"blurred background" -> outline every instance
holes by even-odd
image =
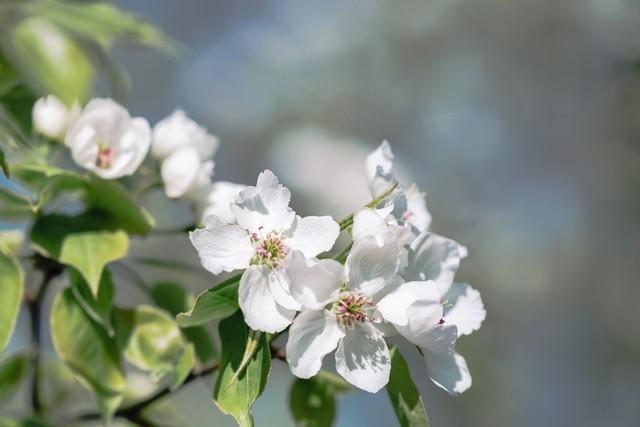
[[[118,95],[133,114],[146,117],[153,124],[179,107],[222,139],[216,158],[215,179],[252,184],[260,171],[270,167],[292,191],[294,207],[300,213],[343,217],[369,200],[363,159],[385,138],[392,144],[401,176],[426,191],[435,231],[467,245],[470,254],[457,276],[481,291],[489,315],[480,331],[459,340],[458,349],[466,357],[473,376],[473,387],[461,396],[451,397],[431,384],[416,353],[406,346],[404,350],[434,427],[477,426],[640,426],[640,117],[640,2],[630,0],[429,0],[399,2],[364,0],[301,2],[293,0],[232,1],[190,0],[162,3],[140,0],[113,2],[148,19],[187,48],[180,61],[149,50],[120,46],[115,53],[132,82],[127,96]],[[211,380],[202,380],[180,393],[172,404],[164,403],[157,413],[169,426],[233,426],[232,419],[219,413],[211,402]],[[397,423],[385,391],[373,395],[357,391],[339,397],[337,426],[388,427]],[[254,407],[258,426],[293,426],[288,410],[288,388],[292,378],[286,366],[275,360],[269,386]],[[167,235],[136,241],[133,251],[140,255],[197,263],[196,254],[185,237]],[[161,190],[142,199],[162,227],[175,228],[195,221],[187,205],[166,201]],[[188,284],[194,293],[211,286],[217,279],[199,275],[171,275],[171,279]],[[145,299],[131,287],[117,290],[121,305],[130,305]],[[28,320],[21,319],[20,328],[12,348],[28,345]],[[143,274],[147,280],[168,278],[167,272],[149,267]],[[18,410],[22,402],[18,395],[9,410]]]

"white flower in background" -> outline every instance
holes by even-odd
[[[210,184],[210,179],[213,172],[214,164],[211,160],[202,162],[196,150],[192,148],[185,148],[176,151],[167,157],[163,162],[161,166],[161,175],[167,196],[171,198],[175,198],[180,197],[190,192],[196,191]]]
[[[247,189],[245,185],[222,181],[217,181],[202,188],[190,197],[194,202],[195,206],[200,222],[204,222],[206,217],[212,215],[216,216],[223,224],[232,224],[236,222],[235,215],[231,209],[232,203],[236,201],[241,191]]]
[[[207,270],[214,274],[246,268],[239,285],[239,304],[246,322],[252,329],[272,333],[280,331],[289,325],[300,305],[291,295],[291,286],[295,285],[295,280],[290,279],[288,265],[292,256],[298,251],[304,258],[312,258],[332,247],[340,232],[338,224],[329,216],[319,217],[312,216],[301,218],[289,207],[291,193],[279,183],[277,178],[271,171],[267,170],[260,174],[255,187],[248,187],[240,192],[238,199],[230,206],[238,224],[225,224],[217,217],[212,215],[205,218],[205,228],[190,233],[191,242],[197,250],[202,264]]]
[[[80,105],[76,102],[70,109],[58,98],[54,94],[39,98],[35,103],[32,110],[32,120],[34,129],[39,133],[53,139],[62,139],[68,128],[79,115],[81,111]]]
[[[176,110],[174,113],[157,123],[153,129],[153,138],[152,155],[161,160],[166,158],[177,150],[185,148],[194,148],[203,161],[212,157],[217,149],[219,144],[218,138],[208,133],[207,130],[188,117],[182,110]]]
[[[209,186],[215,163],[211,159],[218,147],[219,143],[217,137],[208,133],[206,129],[200,126],[192,120],[181,110],[178,110],[155,125],[153,131],[152,155],[161,161],[161,175],[167,196],[171,198],[175,198],[194,193],[198,193],[204,187]]]
[[[393,215],[394,219],[384,218],[386,222],[393,221],[408,225],[419,233],[429,230],[431,222],[431,215],[427,209],[425,194],[420,191],[414,183],[407,190],[399,186],[386,203],[384,212],[388,209],[388,214]],[[393,170],[393,161],[394,157],[388,142],[384,141],[378,148],[366,158],[366,167],[370,190],[373,197],[377,198],[398,182]]]
[[[131,118],[127,110],[112,100],[96,98],[90,101],[79,116],[68,129],[65,139],[65,144],[70,148],[73,159],[81,166],[95,173],[103,179],[113,179],[133,174],[141,164],[148,153],[151,142],[151,131],[147,120],[139,117]]]
[[[289,266],[292,279],[292,294],[301,303],[302,311],[295,319],[289,331],[289,337],[286,347],[288,363],[295,376],[308,379],[320,371],[324,356],[337,348],[335,356],[337,370],[349,383],[374,394],[388,383],[390,371],[389,351],[384,338],[388,323],[406,316],[406,309],[409,305],[397,293],[402,291],[403,286],[398,286],[397,274],[400,258],[400,247],[390,238],[381,246],[374,237],[368,236],[355,241],[344,267],[334,260],[312,261],[293,256]],[[335,271],[343,268],[345,273],[336,276]]]

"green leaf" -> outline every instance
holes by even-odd
[[[241,312],[237,311],[234,315],[221,321],[219,327],[219,332],[222,345],[222,358],[213,395],[214,402],[223,413],[233,416],[240,427],[253,427],[253,418],[250,411],[252,404],[262,393],[266,385],[270,368],[270,352],[266,334],[260,334],[255,352],[252,357],[239,375],[237,373],[241,366],[244,354],[247,349],[247,343],[251,342],[253,334],[245,324]]]
[[[50,323],[53,345],[58,355],[81,381],[86,386],[93,392],[99,405],[103,421],[108,424],[118,406],[121,402],[126,385],[125,375],[115,339],[108,336],[102,327],[92,321],[85,313],[74,297],[70,289],[66,289],[57,294],[52,307]]]
[[[412,379],[406,362],[400,353],[394,346],[390,351],[392,365],[389,382],[386,387],[388,393],[393,407],[401,426],[404,427],[429,427],[429,423],[425,407],[418,391]]]
[[[123,258],[126,254],[128,249],[129,241],[127,234],[122,231],[93,231],[87,232],[70,234],[63,241],[60,253],[59,261],[75,268],[81,273],[89,285],[94,296],[98,296],[100,280],[105,265],[113,261]]]
[[[15,193],[6,188],[0,188],[0,215],[4,218],[20,218],[32,214],[33,210],[31,202],[28,197],[21,195]]]
[[[174,316],[188,309],[192,296],[188,294],[184,287],[174,283],[165,282],[156,284],[151,288],[151,295],[155,303],[160,307],[166,310]],[[213,341],[205,328],[201,326],[186,327],[182,331],[186,339],[193,344],[199,360],[203,363],[207,363],[215,358],[216,353]]]
[[[69,269],[70,280],[72,293],[87,315],[93,320],[103,326],[110,336],[114,336],[114,330],[112,325],[111,316],[113,305],[114,289],[111,274],[107,269],[104,269],[100,281],[97,295],[94,296],[89,285],[80,273],[74,269]]]
[[[174,319],[163,311],[150,306],[141,305],[133,309],[116,309],[115,314],[115,324],[117,341],[126,359],[135,366],[151,373],[153,378],[157,381],[170,372],[175,375],[171,386],[176,387],[182,383],[193,367],[195,362],[195,357],[193,346],[184,339]]]
[[[1,291],[2,295],[0,299],[0,353],[4,350],[13,332],[18,315],[24,291],[24,274],[17,260],[14,256],[0,246],[0,280],[2,287]]]
[[[32,210],[37,211],[43,207],[52,200],[59,194],[63,192],[78,191],[85,191],[87,185],[84,178],[80,175],[74,172],[47,165],[28,163],[14,164],[14,174],[16,179],[21,182],[34,192],[37,200],[32,204]]]
[[[53,93],[69,105],[78,100],[85,100],[89,94],[93,78],[92,66],[86,56],[77,43],[57,26],[47,19],[39,17],[31,17],[24,19],[15,26],[3,45],[7,58],[22,76],[26,77],[30,86],[40,93]]]
[[[115,181],[102,180],[94,176],[87,177],[88,186],[88,190],[86,203],[93,208],[107,212],[111,215],[121,228],[131,234],[146,235],[155,225],[155,221],[152,216],[135,201],[131,197],[128,192],[122,185]]]
[[[0,168],[6,177],[10,177],[10,171],[8,163],[3,149],[0,146]]]
[[[0,402],[12,396],[18,389],[22,380],[28,371],[30,358],[29,355],[23,354],[17,354],[0,361]]]
[[[81,37],[96,41],[106,48],[117,39],[124,39],[133,41],[173,53],[177,52],[179,48],[176,42],[166,36],[152,25],[137,16],[122,11],[112,5],[102,2],[67,2],[51,0],[27,3],[25,9],[31,13],[39,14],[46,17],[71,33]]]
[[[327,427],[332,426],[334,421],[336,408],[335,395],[342,392],[349,391],[353,389],[347,382],[340,377],[325,371],[320,371],[315,377],[308,379],[297,379],[293,382],[290,393],[290,406],[294,420],[299,427]]]
[[[19,139],[23,142],[31,143],[23,140],[31,135],[32,125],[32,108],[37,98],[33,91],[23,84],[16,84],[0,95],[0,103],[5,115],[11,122],[5,124],[14,127],[13,132],[18,133]]]
[[[177,315],[178,324],[182,327],[186,327],[204,324],[210,321],[226,317],[234,313],[239,308],[237,298],[239,282],[241,276],[237,275],[223,282],[215,287],[203,292],[197,297],[195,302],[189,311]]]

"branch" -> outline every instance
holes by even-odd
[[[400,185],[396,182],[396,183],[381,195],[370,202],[366,205],[365,204],[365,208],[374,208],[392,194],[394,190]],[[354,213],[342,219],[339,223],[340,231],[344,230],[353,225]]]

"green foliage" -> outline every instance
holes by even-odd
[[[176,388],[185,380],[195,363],[195,354],[192,344],[187,342],[182,335],[174,319],[163,311],[150,306],[141,305],[133,309],[116,309],[114,314],[117,340],[125,358],[133,365],[152,374],[153,380],[158,380],[168,374],[173,373],[172,388]]]
[[[175,283],[162,282],[154,285],[151,290],[151,295],[155,303],[160,307],[166,310],[174,316],[188,309],[191,304],[192,295],[188,294],[185,288]],[[206,363],[212,361],[216,354],[214,343],[206,329],[201,326],[184,327],[182,330],[184,337],[194,345],[196,354],[201,363]]]
[[[238,309],[237,295],[240,276],[235,276],[210,289],[205,291],[197,297],[195,302],[189,311],[178,314],[177,318],[178,324],[182,327],[188,327],[202,324],[231,315]]]
[[[0,245],[0,278],[2,286],[2,296],[0,299],[0,353],[4,350],[13,332],[17,318],[24,290],[24,274],[16,258],[5,248]]]
[[[94,295],[90,286],[81,274],[77,271],[73,269],[69,269],[71,290],[76,300],[82,307],[87,315],[93,320],[103,326],[109,335],[113,336],[115,332],[112,325],[111,312],[113,307],[114,287],[112,281],[110,272],[106,269],[103,270],[98,289],[97,295]]]
[[[336,406],[335,395],[339,393],[351,390],[351,386],[341,378],[325,371],[321,371],[315,377],[308,379],[304,379],[298,378],[293,382],[290,393],[290,405],[293,417],[297,426],[304,427],[329,427],[333,425],[336,411]]]
[[[392,367],[389,382],[386,387],[388,393],[393,407],[401,426],[404,427],[429,427],[429,423],[425,407],[418,391],[412,379],[406,361],[395,347],[390,350]]]
[[[266,385],[270,368],[270,356],[269,345],[265,334],[260,334],[259,338],[254,341],[254,333],[244,323],[242,315],[239,311],[232,316],[220,321],[219,331],[222,347],[222,359],[220,365],[218,377],[214,389],[213,400],[221,411],[235,418],[240,427],[253,426],[253,418],[251,414],[251,407],[253,403],[262,393]],[[244,356],[247,352],[248,347],[254,347],[252,354],[247,364],[243,364]]]
[[[91,320],[74,297],[71,289],[67,289],[57,294],[53,304],[50,321],[53,344],[58,355],[81,381],[86,386],[93,392],[99,405],[103,420],[108,423],[116,409],[122,401],[122,395],[126,386],[125,374],[115,338],[109,336],[101,326]]]
[[[30,357],[28,354],[16,354],[0,361],[0,403],[9,398],[16,392],[22,380],[28,372]]]
[[[10,173],[9,164],[8,164],[4,150],[0,146],[0,168],[6,177],[10,177]]]

